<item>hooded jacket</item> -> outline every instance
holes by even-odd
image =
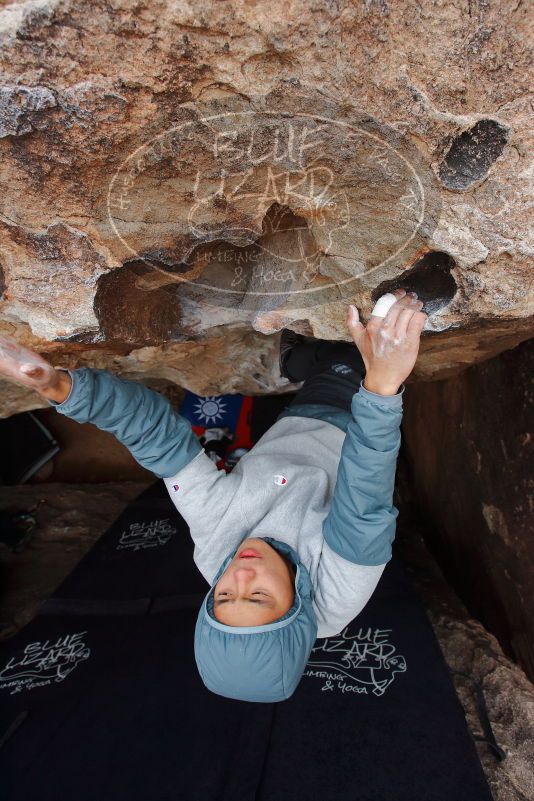
[[[361,611],[371,596],[390,556],[398,511],[392,504],[396,463],[400,442],[403,386],[395,396],[381,396],[366,390],[362,383],[352,399],[351,414],[321,407],[290,407],[239,462],[230,474],[218,470],[202,449],[187,420],[173,411],[165,398],[138,383],[120,379],[104,371],[82,368],[70,372],[73,383],[69,397],[56,409],[80,422],[91,422],[112,433],[128,447],[138,462],[164,480],[173,503],[188,523],[194,543],[194,561],[212,588],[224,563],[246,537],[270,538],[291,548],[310,585],[309,604],[316,621],[308,623],[292,674],[300,676],[315,637],[335,636]],[[212,638],[214,630],[221,633],[220,642],[237,644],[236,638],[205,621],[209,592],[200,613],[196,637]],[[197,663],[206,685],[218,691],[197,657]],[[273,701],[276,694],[264,687],[264,695]],[[281,695],[278,683],[278,700],[285,696],[289,681]],[[271,631],[257,632],[266,641]],[[242,697],[252,700],[253,690]],[[282,664],[278,658],[278,682]]]
[[[214,597],[213,588],[235,554],[229,555],[222,564],[204,601],[197,619],[194,645],[197,667],[206,687],[217,694],[240,700],[260,702],[274,702],[284,700],[293,693],[303,673],[308,658],[316,638],[317,626],[313,605],[313,591],[309,574],[294,550],[285,543],[266,537],[267,542],[295,566],[295,595],[292,607],[278,620],[265,625],[250,627],[234,627],[220,623],[213,614]]]

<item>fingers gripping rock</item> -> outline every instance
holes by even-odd
[[[40,356],[15,342],[4,337],[0,337],[0,375],[38,391],[51,385],[55,382],[56,374],[55,368]]]

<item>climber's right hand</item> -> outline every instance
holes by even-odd
[[[73,382],[68,372],[56,369],[38,354],[11,340],[6,337],[0,336],[0,375],[19,384],[36,391],[47,399],[60,403],[68,397]]]
[[[363,386],[370,391],[384,395],[392,395],[397,394],[399,387],[410,374],[416,362],[420,343],[420,335],[427,319],[427,314],[421,311],[423,304],[414,292],[407,293],[404,289],[397,289],[390,293],[397,298],[384,317],[372,314],[366,327],[360,322],[358,312],[355,306],[350,306],[347,317],[348,329],[362,356],[366,369]]]

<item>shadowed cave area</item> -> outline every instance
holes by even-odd
[[[177,290],[174,282],[146,289],[139,287],[139,281],[145,277],[154,275],[154,270],[141,260],[132,260],[102,277],[99,282],[94,304],[95,312],[99,321],[100,331],[106,341],[121,343],[128,345],[158,345],[169,341],[182,339],[180,307],[176,297]]]
[[[185,260],[174,262],[156,250],[142,253],[143,258],[129,260],[121,267],[106,274],[99,280],[94,305],[95,312],[99,322],[100,335],[105,341],[133,345],[158,345],[170,341],[184,340],[191,332],[182,318],[181,303],[188,300],[197,303],[208,303],[249,312],[271,311],[283,305],[290,306],[294,295],[299,306],[318,302],[317,293],[309,299],[298,290],[316,287],[321,290],[322,277],[318,273],[317,264],[320,253],[306,220],[285,206],[273,203],[262,220],[262,232],[255,242],[242,246],[218,239],[196,245]],[[337,295],[336,286],[322,290],[319,300],[324,301]],[[90,336],[76,337],[76,341],[91,341]]]

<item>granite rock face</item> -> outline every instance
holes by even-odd
[[[103,365],[141,377],[164,373],[196,390],[279,391],[286,387],[269,365],[257,366],[276,347],[274,334],[284,326],[325,338],[344,339],[346,303],[355,302],[365,320],[377,295],[398,284],[418,291],[429,315],[413,380],[446,377],[515,345],[534,333],[533,287],[529,265],[532,249],[527,220],[530,187],[527,6],[490,2],[440,6],[415,0],[324,3],[157,2],[32,0],[2,4],[0,11],[0,138],[2,194],[0,200],[0,318],[2,331],[33,344],[59,362]],[[9,389],[3,414],[35,405],[35,397]],[[206,364],[201,373],[172,366],[200,347]]]
[[[200,395],[215,395],[231,392],[258,395],[276,391],[287,392],[297,387],[278,373],[279,337],[261,335],[249,329],[237,328],[229,330],[217,328],[205,339],[182,342],[170,342],[160,346],[149,346],[132,349],[118,347],[114,352],[104,347],[74,345],[64,346],[60,344],[49,346],[47,356],[57,365],[65,368],[90,367],[105,369],[130,379],[151,383],[151,379],[181,387],[186,387]],[[0,379],[0,393],[3,416],[49,406],[39,395],[10,382]],[[32,347],[40,347],[35,337],[28,336],[27,329],[14,332],[14,326],[1,327],[11,336],[16,336]]]

